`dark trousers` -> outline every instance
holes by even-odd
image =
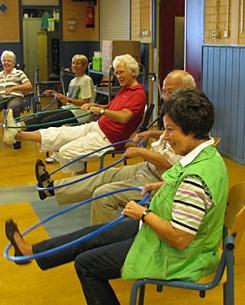
[[[138,231],[138,226],[139,222],[135,220],[125,220],[109,229],[103,233],[78,245],[69,248],[57,253],[38,259],[37,262],[41,269],[45,270],[75,260],[75,268],[83,289],[84,294],[88,305],[119,305],[119,302],[112,288],[109,283],[110,279],[120,278],[121,274],[121,269],[135,236]],[[33,246],[33,252],[38,253],[64,244],[94,231],[99,225],[94,225],[75,232],[44,241]]]
[[[69,124],[78,123],[77,119],[75,117],[72,112],[73,111],[67,110],[62,110],[60,111],[48,113],[39,113],[30,118],[25,119],[24,121],[26,126],[26,130],[29,131],[33,131],[37,130],[41,128],[55,127],[59,127],[63,125],[68,123]],[[39,124],[45,124],[45,126],[28,127],[28,125],[37,125]],[[62,121],[67,119],[69,119],[69,121],[64,121],[66,122]]]
[[[14,118],[19,117],[24,108],[24,99],[21,97],[10,97],[5,103],[1,103],[0,106],[0,111],[4,109],[9,109],[9,108],[13,110],[13,116]]]

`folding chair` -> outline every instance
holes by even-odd
[[[151,104],[145,107],[145,113],[142,121],[137,130],[137,132],[142,132],[146,130],[147,130],[147,125],[148,127],[151,118],[154,107],[154,104]],[[100,169],[104,168],[104,160],[107,155],[110,154],[114,159],[115,155],[118,155],[122,154],[126,151],[123,149],[121,150],[117,150],[107,151],[100,156],[99,159]],[[123,165],[127,165],[127,160],[125,160]]]
[[[238,247],[244,232],[245,210],[245,181],[232,187],[229,193],[228,204],[226,213],[223,237],[223,248],[218,267],[216,273],[210,277],[210,281],[205,280],[207,277],[198,282],[192,282],[177,280],[172,280],[144,279],[137,280],[132,286],[130,300],[130,305],[136,305],[138,295],[138,305],[144,305],[145,288],[146,284],[150,284],[157,285],[157,290],[161,291],[164,286],[168,286],[194,290],[198,290],[200,297],[204,297],[206,291],[216,287],[219,283],[223,283],[223,305],[234,305],[234,254],[235,240]]]

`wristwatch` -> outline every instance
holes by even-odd
[[[141,218],[141,220],[144,224],[145,221],[144,220],[145,216],[149,214],[151,211],[152,213],[152,210],[147,208],[143,211]]]
[[[101,109],[100,112],[100,114],[104,114],[105,113],[105,109]]]

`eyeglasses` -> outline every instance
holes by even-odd
[[[172,93],[175,91],[172,89],[167,89],[169,88],[165,89],[163,86],[161,90],[162,94],[167,95],[167,96],[172,95]]]
[[[122,76],[126,75],[127,71],[125,70],[117,70],[113,73],[117,76]]]

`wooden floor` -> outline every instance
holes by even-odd
[[[35,181],[34,174],[34,163],[37,158],[44,158],[37,145],[32,143],[23,143],[22,149],[18,150],[14,150],[0,141],[0,154],[1,166],[0,187],[6,186],[27,185],[33,185]],[[163,293],[157,293],[153,287],[149,287],[147,291],[146,305],[161,304],[168,305],[172,304],[179,305],[197,305],[202,304],[215,305],[222,304],[221,299],[222,291],[220,286],[212,291],[208,292],[206,298],[202,299],[198,298],[198,293],[189,291],[166,288]],[[236,305],[244,305],[245,289],[245,261],[244,257],[245,249],[245,241],[243,240],[241,248],[236,251],[236,274],[235,278],[236,286]],[[245,179],[245,166],[240,165],[230,160],[225,159],[228,168],[230,180],[230,186]],[[113,281],[113,285],[121,301],[122,305],[128,304],[128,300],[131,283],[120,280]],[[97,163],[91,163],[89,170],[91,170],[97,167]],[[54,169],[56,165],[49,165],[49,169]],[[81,305],[85,304],[83,298],[82,300]],[[9,304],[12,305],[23,305],[21,304]],[[0,130],[0,138],[1,136],[2,130]],[[49,305],[58,304],[58,303],[49,304]],[[66,280],[61,278],[58,280]]]

